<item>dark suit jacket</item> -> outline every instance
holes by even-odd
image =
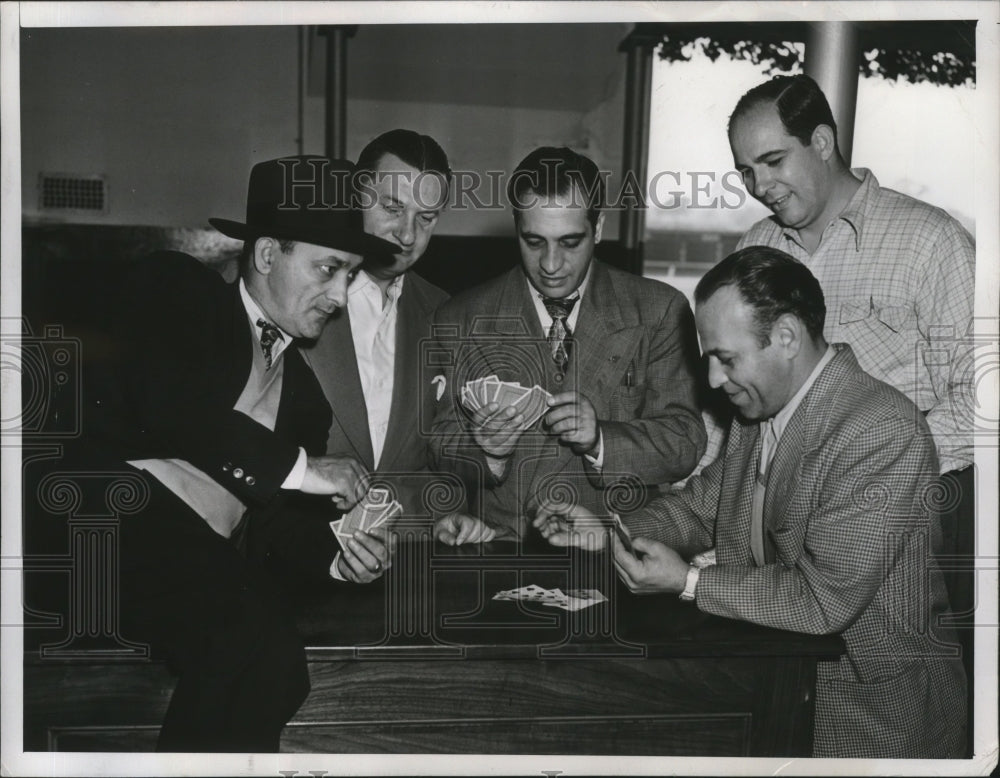
[[[139,261],[127,287],[124,323],[129,327],[131,354],[125,363],[124,436],[113,442],[119,459],[176,458],[190,462],[239,498],[254,515],[290,522],[289,533],[278,533],[276,544],[291,544],[308,523],[294,524],[278,505],[292,496],[279,488],[295,463],[300,445],[311,455],[323,454],[323,431],[329,427],[330,411],[315,378],[293,344],[285,350],[281,401],[273,431],[233,408],[249,378],[255,341],[236,284],[227,284],[218,273],[192,257],[176,252],[159,252]],[[309,541],[298,544],[303,566],[325,577],[338,545],[328,527],[319,528],[337,514],[328,515],[309,526],[316,531]]]
[[[689,474],[705,449],[705,431],[696,397],[699,354],[691,310],[682,294],[666,284],[625,273],[595,261],[573,336],[572,355],[566,376],[560,381],[520,266],[445,303],[436,316],[438,360],[447,388],[438,408],[431,440],[432,460],[436,467],[456,469],[476,493],[469,508],[491,525],[507,526],[520,535],[526,530],[524,521],[540,497],[572,494],[594,510],[626,512],[643,504],[646,486],[679,480]],[[604,459],[601,473],[537,426],[523,434],[499,479],[490,472],[483,453],[471,437],[469,421],[460,404],[460,389],[467,381],[492,374],[527,387],[537,384],[553,393],[577,390],[592,402],[603,433]]]
[[[421,493],[429,480],[426,431],[434,411],[435,403],[435,388],[421,366],[421,355],[430,335],[434,311],[448,298],[445,292],[411,271],[406,276],[398,303],[393,391],[388,428],[377,475],[391,486],[407,514],[427,513]],[[349,315],[346,306],[331,317],[317,341],[303,348],[302,353],[318,379],[332,412],[332,419],[326,444],[326,453],[352,455],[370,470],[374,469],[373,454],[367,418],[367,410],[360,380]]]
[[[634,535],[650,537],[691,554],[715,547],[718,564],[703,570],[696,591],[696,606],[710,613],[805,633],[843,633],[848,652],[838,663],[821,663],[818,675],[814,756],[914,757],[956,756],[964,748],[965,682],[960,661],[946,658],[956,640],[951,630],[935,630],[947,604],[944,584],[932,551],[940,532],[935,512],[937,460],[930,431],[916,407],[900,393],[861,370],[849,345],[837,344],[838,353],[823,370],[790,419],[776,449],[768,476],[764,510],[767,565],[754,566],[750,549],[750,513],[759,452],[759,425],[733,421],[725,453],[677,493],[660,497],[627,522]]]

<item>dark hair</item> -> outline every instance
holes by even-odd
[[[372,174],[383,156],[392,154],[419,172],[431,172],[440,174],[446,182],[450,181],[451,173],[447,156],[439,144],[432,138],[407,129],[394,129],[378,136],[368,143],[359,155],[356,167],[359,174]]]
[[[695,290],[695,304],[702,304],[723,286],[735,286],[744,301],[753,308],[758,340],[762,348],[770,344],[770,332],[777,319],[784,314],[792,314],[802,321],[813,340],[822,337],[826,310],[823,292],[818,281],[805,265],[781,250],[764,246],[748,246],[728,256],[708,271],[699,282]]]
[[[827,99],[815,81],[807,75],[777,76],[747,91],[739,100],[729,120],[728,128],[730,133],[736,120],[758,105],[774,102],[785,131],[806,146],[810,146],[813,132],[818,125],[830,126],[836,143],[837,127]]]
[[[587,217],[594,230],[605,200],[605,185],[597,166],[591,159],[566,147],[541,147],[532,152],[522,160],[512,174],[507,186],[507,198],[513,209],[516,221],[519,217],[520,212],[535,200],[528,193],[543,198],[568,194],[574,185],[584,200],[587,210]]]

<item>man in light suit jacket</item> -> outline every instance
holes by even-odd
[[[723,389],[740,415],[732,423],[725,453],[677,493],[662,496],[627,520],[636,556],[627,552],[617,536],[613,542],[615,564],[624,582],[637,593],[674,592],[709,613],[812,634],[843,633],[847,652],[838,662],[819,663],[813,756],[920,758],[960,757],[964,748],[965,678],[952,631],[939,626],[947,605],[943,581],[932,552],[941,534],[934,508],[937,458],[924,418],[904,395],[861,370],[849,345],[828,345],[823,337],[825,307],[819,283],[804,265],[778,249],[750,246],[731,255],[706,274],[696,290],[697,323],[713,387]],[[541,507],[536,523],[551,543],[602,547],[606,538],[595,516],[584,509],[554,502]]]
[[[365,231],[399,247],[393,256],[369,256],[349,288],[347,305],[332,314],[316,343],[302,351],[316,374],[333,412],[326,448],[328,454],[352,457],[365,472],[376,471],[380,481],[390,487],[408,515],[427,514],[423,493],[432,477],[427,470],[427,442],[421,434],[421,419],[429,419],[435,407],[435,387],[421,385],[420,344],[429,336],[433,313],[448,294],[410,270],[424,253],[446,202],[451,173],[445,151],[431,138],[403,128],[384,133],[370,142],[358,156],[358,193]]]
[[[105,439],[99,455],[128,463],[142,481],[137,511],[119,521],[120,586],[116,591],[126,637],[147,641],[179,675],[160,733],[160,751],[277,751],[282,728],[309,692],[305,652],[273,574],[277,563],[318,584],[333,577],[364,584],[380,576],[389,561],[388,544],[376,533],[358,533],[340,548],[327,523],[362,497],[364,476],[351,461],[323,455],[323,432],[329,425],[330,411],[314,376],[299,354],[297,342],[316,337],[329,314],[346,303],[347,287],[364,254],[393,251],[393,245],[362,232],[346,209],[343,187],[354,171],[349,162],[311,156],[260,162],[250,173],[245,224],[223,219],[209,220],[221,232],[244,241],[240,280],[232,285],[192,256],[166,251],[136,262],[122,328],[133,337],[131,358],[124,362],[120,438]],[[318,190],[333,198],[326,209],[314,208],[313,192],[298,189],[288,201],[288,182],[308,176],[311,169]],[[299,505],[298,501],[318,500],[318,511]]]
[[[595,510],[614,503],[620,510],[634,509],[644,502],[646,487],[687,477],[704,451],[705,433],[696,398],[697,346],[691,311],[683,295],[668,285],[615,270],[593,258],[604,227],[602,176],[591,160],[566,148],[542,147],[528,155],[513,172],[508,189],[521,255],[521,266],[448,301],[436,314],[438,353],[446,387],[435,418],[431,447],[434,464],[459,471],[473,494],[469,517],[459,517],[464,526],[450,527],[461,537],[476,535],[475,527],[481,523],[517,538],[531,525],[526,520],[543,496],[570,491]],[[528,387],[537,385],[551,393],[543,418],[527,427],[520,407],[490,402],[470,416],[460,404],[465,382],[490,375]]]

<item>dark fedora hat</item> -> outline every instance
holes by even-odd
[[[352,183],[355,167],[350,161],[311,155],[285,157],[258,163],[252,168],[249,179],[245,223],[217,218],[209,218],[209,223],[225,235],[246,241],[264,237],[304,242],[362,255],[383,255],[397,253],[402,247],[363,232],[361,214],[352,207]]]

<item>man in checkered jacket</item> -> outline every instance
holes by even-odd
[[[804,633],[843,633],[847,651],[838,662],[820,662],[817,679],[814,757],[946,758],[962,756],[965,739],[965,677],[950,630],[938,627],[947,608],[944,584],[932,552],[940,531],[935,511],[937,459],[925,419],[904,395],[861,370],[850,345],[827,343],[823,336],[825,305],[819,283],[804,265],[778,249],[750,246],[727,257],[701,280],[696,291],[696,321],[713,388],[722,388],[737,411],[723,455],[679,491],[660,497],[627,519],[636,555],[629,554],[616,536],[612,541],[616,566],[624,582],[636,592],[675,592],[705,612]],[[601,520],[578,506],[545,504],[534,522],[552,544],[600,547],[607,541]]]

